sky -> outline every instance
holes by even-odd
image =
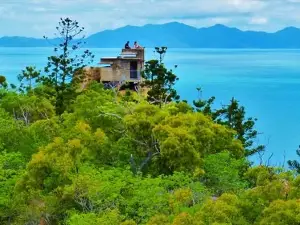
[[[55,28],[61,17],[69,17],[78,21],[80,25],[85,27],[86,34],[89,35],[107,29],[115,29],[122,26],[131,25],[141,26],[147,24],[159,24],[176,21],[197,27],[207,27],[216,24],[223,24],[232,27],[236,27],[243,30],[256,30],[272,32],[276,31],[288,26],[293,26],[300,27],[300,0],[0,0],[0,36],[16,36],[41,37],[44,35],[52,37],[55,31]]]

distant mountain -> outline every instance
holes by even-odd
[[[198,29],[181,23],[173,22],[160,25],[155,25],[149,24],[141,27],[133,26],[127,26],[113,30],[106,30],[92,35],[86,38],[87,43],[86,47],[115,48],[123,47],[126,41],[130,41],[132,45],[135,40],[145,47],[166,46],[173,48],[260,48],[264,49],[269,48],[300,48],[300,29],[293,27],[288,27],[282,30],[272,33],[252,31],[242,31],[236,28],[232,28],[219,24],[211,27]],[[23,37],[2,37],[0,40],[0,47],[45,47],[50,46],[49,42],[42,39],[29,38]]]
[[[15,37],[4,37],[0,38],[0,47],[45,47],[50,45],[45,40],[41,39],[23,37],[19,37],[13,36]]]

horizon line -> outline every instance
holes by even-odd
[[[286,29],[296,29],[300,30],[300,27],[290,26],[283,27],[283,28],[272,32],[260,30],[254,30],[246,29],[246,30],[236,27],[226,25],[219,23],[209,26],[197,27],[180,22],[176,21],[172,21],[174,22],[161,23],[153,24],[155,23],[150,23],[142,25],[127,25],[112,29],[105,29],[88,35],[87,34],[85,38],[87,38],[91,36],[102,32],[109,31],[115,31],[124,28],[129,27],[142,28],[146,26],[160,26],[172,24],[179,24],[193,28],[198,30],[203,29],[207,29],[212,28],[217,26],[221,26],[230,29],[236,29],[243,32],[255,32],[262,33],[273,34],[277,33]],[[0,36],[0,40],[2,38],[19,38],[38,39],[43,39],[43,36],[39,37],[22,36],[14,35],[10,36],[6,35],[4,36]],[[53,37],[47,37],[53,39],[58,38],[55,36],[51,36]]]

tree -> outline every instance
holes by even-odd
[[[160,60],[150,60],[145,63],[145,68],[142,74],[142,76],[145,80],[143,85],[150,89],[147,94],[149,94],[147,98],[149,102],[160,105],[161,107],[163,103],[170,102],[174,100],[179,100],[179,96],[174,88],[175,82],[179,80],[177,76],[172,71],[167,69],[162,61],[163,60],[163,56],[166,52],[167,47],[160,47],[162,48],[155,47],[156,51],[160,56]]]
[[[285,201],[281,200],[277,200],[273,202],[272,202],[269,207],[264,210],[260,218],[259,225],[267,225],[271,224],[282,225],[295,225],[300,224],[300,204],[299,200],[293,200]]]
[[[205,173],[203,176],[202,180],[204,183],[206,185],[218,196],[226,192],[234,192],[236,193],[247,186],[247,182],[243,181],[242,176],[241,176],[248,166],[247,162],[244,158],[240,159],[236,159],[232,158],[228,152],[223,152],[216,154],[212,154],[204,158],[204,169]]]
[[[150,170],[152,174],[168,174],[177,171],[201,172],[203,157],[208,155],[225,151],[229,151],[231,155],[236,158],[244,158],[243,148],[239,140],[234,139],[234,132],[224,126],[214,123],[212,120],[201,113],[190,112],[182,113],[179,110],[176,115],[173,107],[165,106],[161,108],[157,106],[148,104],[140,104],[135,107],[130,114],[125,116],[124,120],[127,131],[127,136],[132,142],[131,150],[137,164],[138,169],[142,171]]]
[[[294,175],[290,171],[286,172],[283,172],[282,169],[278,169],[270,167],[262,166],[256,166],[258,167],[249,168],[247,172],[245,173],[245,177],[248,181],[251,187],[240,194],[240,207],[245,217],[250,224],[256,224],[257,218],[259,218],[266,207],[267,207],[273,202],[277,200],[286,200],[292,198],[293,196],[297,198],[299,196],[297,193],[298,191],[292,188],[292,183],[294,179]]]
[[[6,81],[6,77],[2,75],[0,75],[0,84],[3,85]]]
[[[290,168],[290,169],[295,170],[299,175],[300,173],[300,163],[296,160],[290,160],[289,159],[288,164]],[[296,151],[297,154],[300,158],[300,145],[299,147]]]
[[[155,47],[155,53],[156,51],[159,55],[159,62],[162,63],[162,62],[167,50],[167,47],[163,46],[161,47]]]
[[[236,195],[228,194],[223,194],[222,196],[215,200],[208,200],[203,206],[200,211],[195,214],[195,219],[200,222],[198,223],[201,224],[209,225],[212,224],[221,224],[244,225],[248,225],[248,224],[239,206],[239,200],[237,196]],[[202,223],[200,223],[201,220]]]
[[[0,107],[0,151],[5,150],[9,152],[16,151],[24,153],[24,151],[28,151],[27,146],[28,145],[24,143],[26,139],[27,133],[24,126],[21,122],[17,121]]]
[[[214,110],[212,106],[215,100],[215,97],[212,97],[207,100],[200,99],[200,94],[198,101],[193,101],[194,106],[196,107],[196,111],[201,112],[211,117],[214,121],[218,123],[229,127],[236,131],[236,138],[242,142],[245,149],[246,156],[254,155],[259,152],[264,151],[265,147],[264,145],[260,145],[256,146],[253,141],[257,138],[258,134],[257,130],[255,130],[255,123],[258,119],[250,117],[248,119],[246,116],[246,112],[244,107],[239,105],[239,102],[233,97],[228,105],[223,105],[222,108]],[[197,88],[199,94],[200,92],[201,92],[201,88]]]
[[[237,138],[242,142],[244,147],[246,151],[246,156],[249,156],[264,150],[265,146],[259,145],[254,147],[254,141],[257,137],[258,133],[254,128],[257,119],[252,117],[246,118],[246,113],[244,107],[239,105],[239,103],[236,99],[232,98],[229,105],[224,106],[219,110],[216,111],[216,117],[217,115],[216,121],[221,124],[225,125],[233,129],[237,132]]]
[[[198,112],[201,112],[212,117],[212,119],[215,119],[215,113],[213,109],[212,110],[212,106],[215,100],[215,97],[213,96],[208,99],[209,100],[202,99],[202,95],[201,97],[202,91],[200,87],[196,88],[196,89],[198,93],[198,100],[194,100],[193,103],[193,104],[196,108],[197,113]]]
[[[170,225],[170,222],[167,216],[165,215],[159,214],[157,215],[156,215],[149,220],[147,224],[148,225]]]
[[[10,224],[9,221],[11,221],[15,215],[15,209],[16,203],[13,198],[14,194],[14,188],[15,184],[22,174],[26,166],[26,165],[22,156],[20,153],[14,153],[0,152],[0,191],[1,189],[0,196],[0,224]]]
[[[61,17],[59,24],[56,28],[58,32],[58,36],[61,41],[54,49],[56,56],[50,56],[48,59],[48,63],[44,70],[47,75],[41,76],[39,80],[43,85],[50,86],[55,89],[55,103],[56,113],[59,115],[63,113],[67,107],[71,100],[73,100],[76,96],[76,89],[78,84],[82,81],[84,74],[83,69],[85,66],[93,61],[94,55],[88,50],[84,50],[81,55],[75,54],[75,51],[79,50],[85,42],[83,41],[84,37],[80,34],[84,31],[84,28],[79,26],[79,23],[76,21],[68,18],[62,19]],[[79,39],[78,36],[81,36]]]
[[[187,213],[184,212],[176,216],[172,224],[173,225],[199,225],[193,220],[192,216]]]
[[[8,88],[7,87],[6,77],[2,75],[0,75],[0,87],[4,88]]]
[[[20,91],[24,92],[26,89],[26,91],[30,91],[31,90],[34,83],[40,75],[42,73],[36,69],[37,68],[31,66],[27,66],[24,71],[23,69],[21,74],[19,74],[18,79],[21,84],[20,87]],[[26,83],[21,83],[25,80]]]
[[[23,122],[27,125],[33,122],[42,119],[49,119],[55,114],[53,105],[46,98],[35,95],[18,94],[15,92],[9,92],[1,99],[0,105],[5,111],[9,113],[17,120],[25,121]]]
[[[66,224],[69,225],[100,225],[98,224],[105,225],[117,225],[121,224],[121,216],[120,216],[118,211],[114,210],[108,210],[98,215],[94,214],[96,213],[80,214],[76,214],[72,215],[70,219],[68,220]],[[132,225],[132,223],[130,224],[129,222],[129,225]]]

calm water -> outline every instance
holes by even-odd
[[[274,164],[281,164],[285,154],[287,159],[295,158],[295,151],[300,143],[300,133],[297,128],[300,127],[300,50],[214,50],[192,49],[173,49],[168,51],[165,57],[165,62],[170,68],[178,64],[176,72],[180,79],[177,85],[177,88],[182,98],[191,101],[197,98],[196,87],[202,87],[203,92],[202,96],[207,98],[213,95],[216,96],[216,105],[226,104],[233,97],[239,100],[241,104],[245,106],[248,115],[258,118],[257,129],[262,133],[259,138],[259,142],[267,145],[266,159],[273,153],[274,155],[270,161]],[[0,74],[7,75],[9,82],[16,82],[16,77],[25,66],[32,65],[43,68],[52,50],[47,48],[0,48]],[[119,53],[119,49],[91,49],[98,59],[103,56],[114,56]],[[152,50],[147,50],[147,59],[154,57]],[[258,157],[255,157],[256,162]]]

